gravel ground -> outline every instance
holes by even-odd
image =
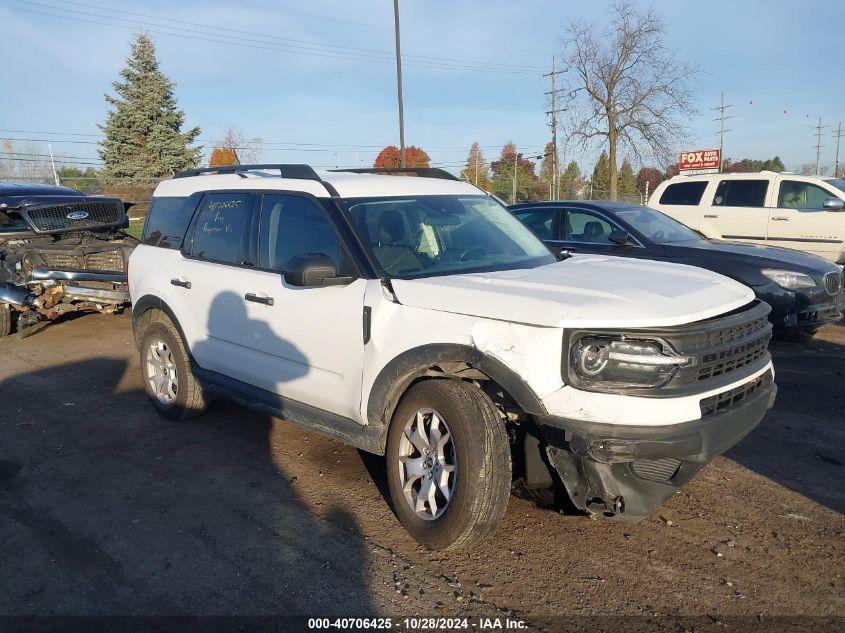
[[[814,628],[843,626],[845,613],[845,422],[843,389],[845,327],[827,326],[810,342],[778,342],[773,345],[780,394],[775,406],[758,429],[726,455],[707,467],[655,516],[635,526],[554,513],[512,496],[504,522],[490,540],[470,551],[446,554],[426,551],[406,536],[386,503],[382,461],[279,420],[220,401],[200,420],[172,424],[156,416],[142,393],[129,319],[91,315],[60,322],[26,339],[0,342],[0,615],[346,615],[500,617],[517,618],[539,628],[558,628],[569,622],[676,630],[665,618],[690,618],[706,627],[729,622]]]

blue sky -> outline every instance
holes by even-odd
[[[190,125],[200,125],[204,141],[218,139],[230,124],[266,141],[264,160],[276,162],[305,162],[322,166],[370,164],[379,147],[398,142],[391,0],[302,1],[244,0],[240,2],[205,1],[0,0],[0,21],[4,26],[3,98],[0,103],[0,137],[52,139],[54,152],[85,158],[96,156],[95,136],[107,110],[103,97],[122,65],[133,32],[144,26],[155,40],[164,71],[177,83],[177,97]],[[689,143],[677,149],[718,147],[713,111],[722,91],[731,108],[725,155],[732,158],[781,156],[789,169],[815,161],[813,127],[821,116],[828,126],[822,139],[822,164],[833,164],[833,128],[845,115],[845,85],[840,68],[844,2],[721,0],[698,3],[649,2],[667,19],[668,43],[681,60],[699,64],[703,71],[693,87],[699,114],[689,121]],[[607,2],[401,0],[405,90],[406,142],[424,147],[437,165],[459,168],[471,143],[478,140],[490,160],[509,139],[529,153],[537,153],[549,137],[545,114],[546,70],[570,19],[607,23]],[[564,154],[591,170],[596,149]]]

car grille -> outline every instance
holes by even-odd
[[[715,414],[723,410],[748,399],[753,394],[772,383],[773,380],[771,372],[766,373],[740,386],[722,393],[711,396],[700,401],[700,407],[702,418]]]
[[[833,271],[828,273],[824,277],[824,287],[828,294],[834,296],[840,293],[843,287],[843,273],[840,271]]]
[[[47,267],[55,269],[86,270],[100,272],[124,272],[124,261],[121,251],[116,250],[91,253],[83,256],[76,256],[65,253],[53,253],[45,252],[41,253]]]
[[[681,355],[692,358],[694,362],[680,369],[670,384],[675,385],[687,385],[724,376],[759,361],[767,356],[772,327],[768,320],[769,307],[765,303],[755,302],[750,308],[695,324],[682,329],[676,334],[670,334],[665,338]]]
[[[24,209],[24,213],[36,231],[42,233],[49,233],[121,225],[124,212],[121,200],[105,200],[78,202],[47,206],[37,206]],[[67,217],[75,214],[82,216],[75,219]]]

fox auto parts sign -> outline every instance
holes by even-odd
[[[718,172],[720,165],[720,149],[711,149],[709,150],[698,150],[681,152],[679,163],[679,171],[685,173],[703,173]]]

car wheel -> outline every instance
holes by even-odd
[[[141,371],[145,392],[160,415],[171,420],[182,420],[199,415],[205,411],[206,405],[202,387],[193,375],[188,355],[180,335],[170,321],[158,321],[149,325],[143,335],[140,350]]]
[[[13,319],[14,315],[10,305],[5,303],[0,303],[0,338],[9,336],[13,330]]]
[[[511,460],[508,438],[500,415],[490,399],[474,384],[451,380],[428,380],[412,386],[401,400],[392,418],[387,441],[387,476],[393,507],[402,525],[418,541],[432,549],[452,549],[469,546],[482,540],[494,531],[499,524],[507,506],[511,481]]]

